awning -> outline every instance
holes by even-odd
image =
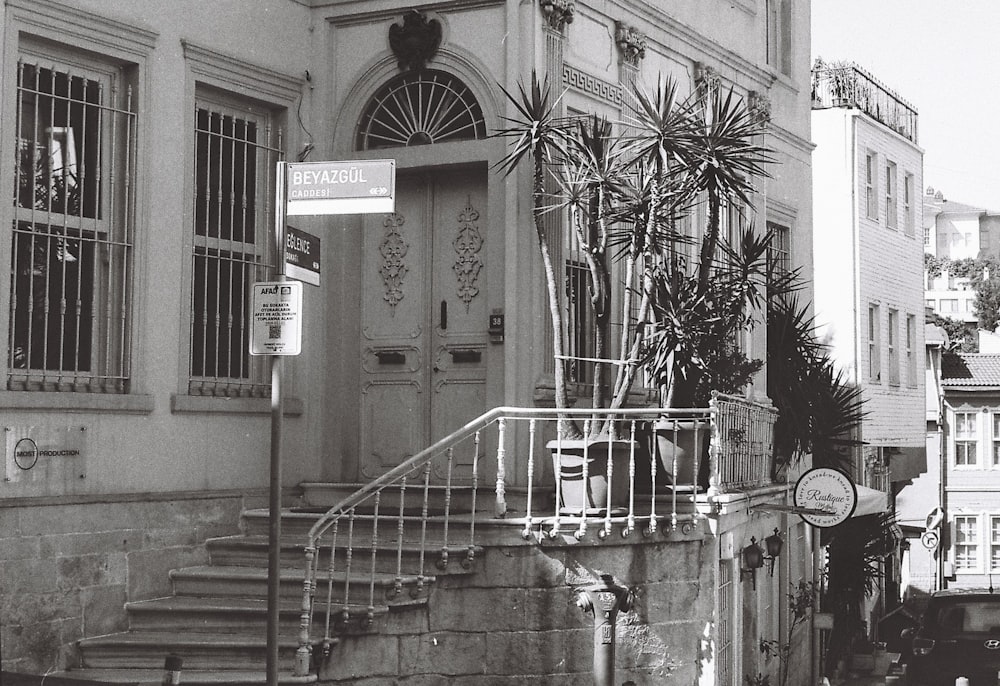
[[[885,512],[889,510],[888,494],[884,492],[861,485],[855,485],[858,494],[857,503],[854,511],[851,517],[857,517]]]

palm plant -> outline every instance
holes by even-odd
[[[526,160],[532,164],[532,217],[543,268],[552,329],[555,363],[554,376],[555,407],[561,409],[568,407],[568,397],[564,370],[563,317],[556,276],[543,217],[546,211],[545,194],[545,179],[547,165],[564,156],[567,124],[556,115],[558,98],[553,98],[547,77],[540,83],[534,70],[529,91],[519,84],[519,93],[515,95],[502,88],[514,111],[514,117],[503,117],[507,124],[493,135],[512,138],[509,153],[496,165],[507,176]]]
[[[736,342],[739,333],[755,325],[764,304],[769,237],[749,226],[734,236],[721,236],[721,209],[733,204],[751,205],[755,179],[766,176],[765,165],[771,161],[767,150],[755,142],[763,126],[733,91],[681,97],[677,81],[662,78],[650,92],[637,88],[634,108],[626,122],[628,134],[613,135],[610,122],[594,117],[574,122],[558,118],[550,87],[533,73],[529,90],[520,85],[517,96],[504,91],[515,113],[496,135],[512,139],[509,152],[497,165],[507,175],[527,159],[532,163],[532,212],[544,270],[553,330],[556,408],[568,406],[564,364],[564,319],[543,216],[551,210],[565,211],[588,268],[590,304],[596,329],[593,407],[622,407],[628,400],[631,388],[643,368],[661,392],[661,404],[678,407],[706,400],[708,387],[733,393],[745,385],[763,362],[746,358]],[[612,259],[621,261],[620,278],[623,285],[618,370],[613,386],[606,383],[604,361],[609,356]],[[699,244],[683,230],[702,202],[708,204],[707,220]],[[554,192],[546,194],[546,174],[551,169]]]

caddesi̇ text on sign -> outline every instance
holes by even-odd
[[[315,215],[394,212],[395,190],[395,160],[355,160],[287,164],[286,193],[287,215]]]

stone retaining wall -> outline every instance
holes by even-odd
[[[79,639],[125,630],[125,602],[170,595],[169,569],[207,562],[204,543],[207,538],[236,533],[245,500],[241,495],[200,496],[186,493],[186,499],[168,500],[146,496],[70,504],[44,503],[0,504],[0,646],[3,670],[39,674],[76,665],[75,642]]]
[[[593,670],[593,618],[576,605],[575,587],[591,584],[607,573],[618,583],[638,591],[634,610],[619,615],[616,632],[616,684],[631,680],[636,684],[696,684],[703,659],[711,663],[711,634],[717,562],[711,537],[696,540],[641,542],[633,539],[624,544],[501,547],[489,548],[477,564],[480,571],[468,577],[444,577],[438,580],[420,621],[409,620],[379,635],[343,636],[319,674],[321,683],[349,683],[362,686],[447,684],[461,686],[517,683],[556,686],[591,682]]]

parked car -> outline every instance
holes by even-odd
[[[907,682],[909,686],[954,686],[958,677],[967,677],[970,686],[997,686],[1000,669],[1000,593],[989,589],[951,589],[934,593],[929,600],[916,629],[905,629],[900,636],[911,641],[911,654],[908,659]]]

